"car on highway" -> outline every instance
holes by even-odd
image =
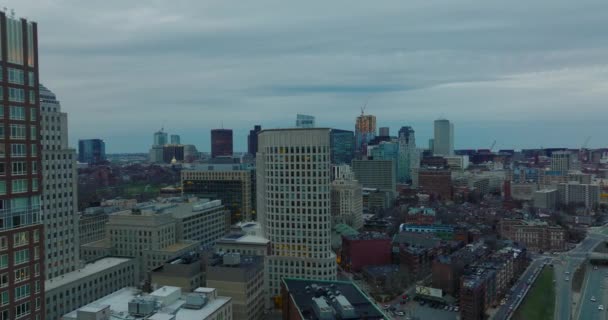
[[[565,281],[569,281],[569,277],[565,277],[564,281],[565,279]]]
[[[565,274],[570,274],[570,271],[565,271]]]
[[[603,309],[604,311],[604,306],[603,305],[599,305],[598,308],[598,310],[602,311]]]
[[[595,302],[597,301],[595,297],[593,295],[590,300],[590,301]]]
[[[598,267],[596,266],[594,266],[593,270],[598,270]]]
[[[406,314],[402,311],[398,311],[394,313],[399,316],[403,316]]]
[[[385,310],[387,310],[391,307],[388,305],[384,305],[383,308]]]

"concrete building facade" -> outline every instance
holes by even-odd
[[[440,119],[434,121],[434,132],[433,153],[434,155],[449,156],[453,155],[454,149],[454,127],[452,123],[448,120],[444,119]]]
[[[46,319],[59,319],[63,315],[104,296],[110,294],[127,286],[134,286],[138,284],[138,267],[134,259],[112,257],[108,257],[89,264],[77,270],[64,274],[63,276],[45,281]]]
[[[265,304],[268,300],[264,283],[264,258],[260,256],[251,256],[241,255],[237,253],[230,253],[220,257],[212,258],[207,267],[207,271],[206,282],[208,287],[217,288],[218,294],[231,297],[233,304],[233,318],[236,320],[260,320],[264,319],[264,308]]]
[[[335,179],[331,184],[331,206],[332,222],[335,224],[340,223],[344,223],[355,229],[360,229],[363,225],[363,219],[362,217],[363,207],[362,203],[363,199],[361,186],[355,179]]]
[[[290,277],[303,277],[315,279],[335,280],[337,272],[336,256],[331,249],[330,162],[330,148],[329,129],[316,128],[314,129],[287,129],[265,130],[259,134],[259,147],[257,159],[257,206],[258,218],[265,236],[271,243],[271,251],[267,261],[267,267],[269,279],[270,297],[280,297],[281,278]]]
[[[42,205],[44,209],[42,219],[44,223],[46,243],[45,275],[46,279],[56,277],[76,269],[80,265],[79,230],[77,208],[77,179],[76,156],[75,150],[68,147],[67,134],[68,136],[67,114],[61,111],[61,106],[55,95],[41,84],[40,86],[41,120],[42,168],[44,176],[43,183]]]

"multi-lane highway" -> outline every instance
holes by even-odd
[[[598,267],[597,270],[589,266],[587,271],[588,273],[584,285],[585,290],[582,294],[580,303],[581,305],[577,319],[593,320],[597,319],[606,320],[606,311],[598,310],[598,305],[607,306],[606,302],[608,299],[607,280],[606,275],[608,271],[608,267]]]

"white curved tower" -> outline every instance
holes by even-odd
[[[312,128],[310,129],[286,129],[264,130],[258,135],[257,172],[257,212],[259,221],[267,238],[271,241],[271,251],[266,264],[270,297],[280,296],[280,285],[282,277],[293,277],[309,279],[335,280],[337,271],[336,256],[331,250],[330,174],[330,146],[329,129]]]

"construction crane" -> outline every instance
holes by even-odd
[[[497,141],[495,140],[494,140],[490,148],[489,149],[491,153],[492,151],[495,146]]]

